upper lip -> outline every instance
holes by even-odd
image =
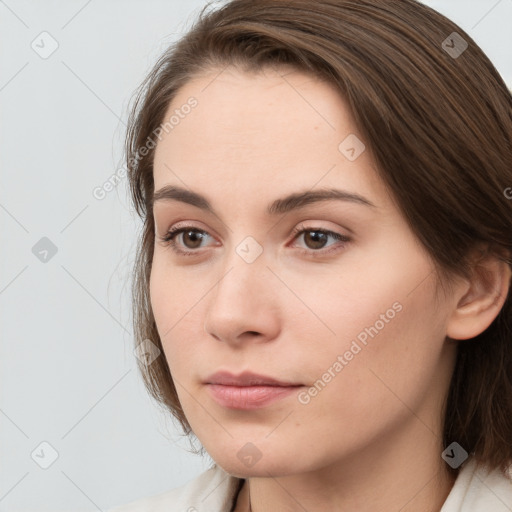
[[[226,371],[220,371],[211,375],[205,379],[205,384],[217,384],[229,386],[238,386],[243,387],[261,385],[286,387],[295,386],[299,386],[302,384],[280,381],[271,377],[247,371],[237,375],[231,373]]]

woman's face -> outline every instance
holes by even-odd
[[[415,446],[440,446],[441,405],[454,367],[455,346],[445,342],[447,321],[454,304],[441,293],[436,303],[434,272],[431,260],[406,223],[374,170],[373,160],[343,100],[330,85],[296,71],[245,74],[229,68],[223,72],[214,71],[184,85],[170,106],[164,120],[174,117],[157,144],[154,163],[155,192],[159,195],[154,205],[156,239],[150,284],[151,302],[157,326],[182,407],[194,433],[214,460],[228,472],[240,476],[282,475],[319,470],[339,463],[380,457],[400,437],[404,459]],[[254,388],[252,398],[242,390],[205,384],[219,370],[237,375],[248,371],[297,385],[269,400],[264,388]],[[175,187],[203,198],[202,203],[158,192],[165,187]],[[170,229],[186,227],[185,231],[174,235],[174,246],[162,241]],[[338,190],[338,198],[318,198],[332,189]]]

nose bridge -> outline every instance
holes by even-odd
[[[238,244],[231,249],[231,254],[226,257],[224,271],[215,288],[216,288],[214,295],[216,302],[226,303],[232,307],[238,307],[249,302],[257,301],[261,297],[264,290],[264,282],[268,280],[270,273],[266,267],[266,259],[263,253],[263,247],[252,237],[246,237]]]
[[[225,256],[222,272],[212,292],[208,303],[205,326],[206,331],[220,339],[232,340],[244,332],[251,331],[261,333],[266,332],[276,324],[276,319],[272,317],[271,311],[276,311],[269,293],[271,284],[272,273],[266,268],[267,262],[261,245],[251,237],[247,237],[231,249],[231,254]]]

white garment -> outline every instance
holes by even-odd
[[[111,509],[106,512],[230,512],[234,504],[241,480],[228,474],[217,465],[200,474],[193,480],[182,486],[169,491],[146,498],[137,500],[125,505]],[[440,512],[512,512],[512,465],[509,470],[510,480],[498,471],[487,472],[482,466],[477,466],[473,460],[469,459],[461,468],[454,484]]]

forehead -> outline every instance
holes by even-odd
[[[220,193],[230,189],[246,194],[253,193],[268,195],[269,187],[293,190],[306,187],[344,185],[349,188],[362,190],[378,186],[369,152],[365,150],[355,161],[349,161],[340,149],[340,143],[357,131],[350,111],[337,90],[330,84],[306,73],[286,68],[272,69],[268,68],[258,73],[250,73],[228,68],[224,70],[213,70],[192,80],[180,89],[168,108],[164,117],[166,121],[174,116],[176,122],[168,132],[163,132],[155,152],[154,167],[155,190],[169,183],[202,188],[203,192]],[[183,108],[192,97],[197,101],[193,109]]]
[[[196,144],[208,144],[219,150],[241,145],[248,150],[262,149],[261,144],[267,142],[268,148],[296,146],[297,138],[324,138],[330,131],[331,139],[338,130],[345,131],[353,124],[338,93],[331,85],[298,71],[265,69],[259,72],[244,73],[233,68],[209,72],[190,81],[181,88],[167,109],[165,120],[169,118],[183,107],[191,96],[197,99],[197,106],[174,127],[159,147],[163,151],[168,145],[196,138]]]

